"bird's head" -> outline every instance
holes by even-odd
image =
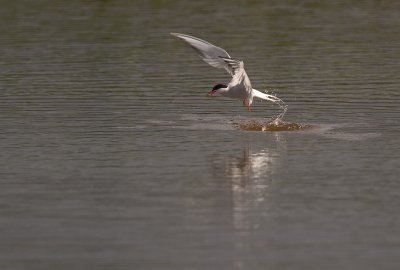
[[[223,90],[226,90],[227,89],[227,85],[221,84],[217,84],[211,89],[213,90],[209,91],[207,95],[210,96],[218,95],[219,94],[223,92]]]

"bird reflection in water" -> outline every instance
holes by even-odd
[[[268,217],[271,202],[273,198],[271,195],[277,183],[275,175],[279,175],[278,170],[283,164],[287,151],[285,138],[284,134],[274,132],[268,135],[270,139],[261,147],[254,144],[244,146],[243,150],[239,152],[237,156],[227,156],[215,159],[212,164],[212,172],[216,179],[225,179],[227,184],[227,190],[231,199],[231,219],[232,225],[235,229],[235,239],[234,246],[236,254],[243,254],[247,252],[252,243],[253,236],[258,236],[257,232],[264,229],[262,227]],[[249,262],[240,256],[235,256],[232,260],[232,264],[235,269],[249,269]]]
[[[260,219],[268,208],[266,200],[268,196],[270,188],[273,183],[274,175],[282,161],[281,156],[286,154],[286,143],[282,139],[280,134],[273,134],[276,143],[269,148],[263,148],[259,150],[253,150],[251,146],[246,145],[241,153],[239,157],[228,157],[218,162],[220,164],[213,163],[213,174],[228,180],[232,199],[232,218],[233,224],[236,229],[246,229],[250,230],[258,228]]]

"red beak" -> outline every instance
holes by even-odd
[[[213,96],[213,95],[215,92],[215,90],[212,90],[208,92],[207,95],[208,96]]]

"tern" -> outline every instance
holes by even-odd
[[[227,84],[217,84],[208,92],[208,96],[215,96],[220,95],[236,99],[242,99],[243,106],[247,106],[248,111],[250,111],[250,107],[253,101],[253,98],[256,97],[264,100],[268,100],[279,104],[281,108],[284,108],[284,113],[286,110],[286,106],[282,100],[272,95],[266,94],[252,88],[250,80],[245,70],[243,61],[237,59],[231,58],[229,54],[223,49],[201,39],[184,34],[176,33],[169,33],[172,35],[188,43],[199,55],[202,59],[204,61],[213,67],[225,69],[232,77],[231,81]]]

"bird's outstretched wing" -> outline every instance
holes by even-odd
[[[175,36],[181,39],[189,44],[200,56],[205,62],[214,67],[219,68],[223,68],[233,77],[235,73],[234,70],[225,59],[231,59],[230,55],[223,49],[214,45],[210,43],[195,37],[183,34],[175,33],[171,33],[171,35]]]

